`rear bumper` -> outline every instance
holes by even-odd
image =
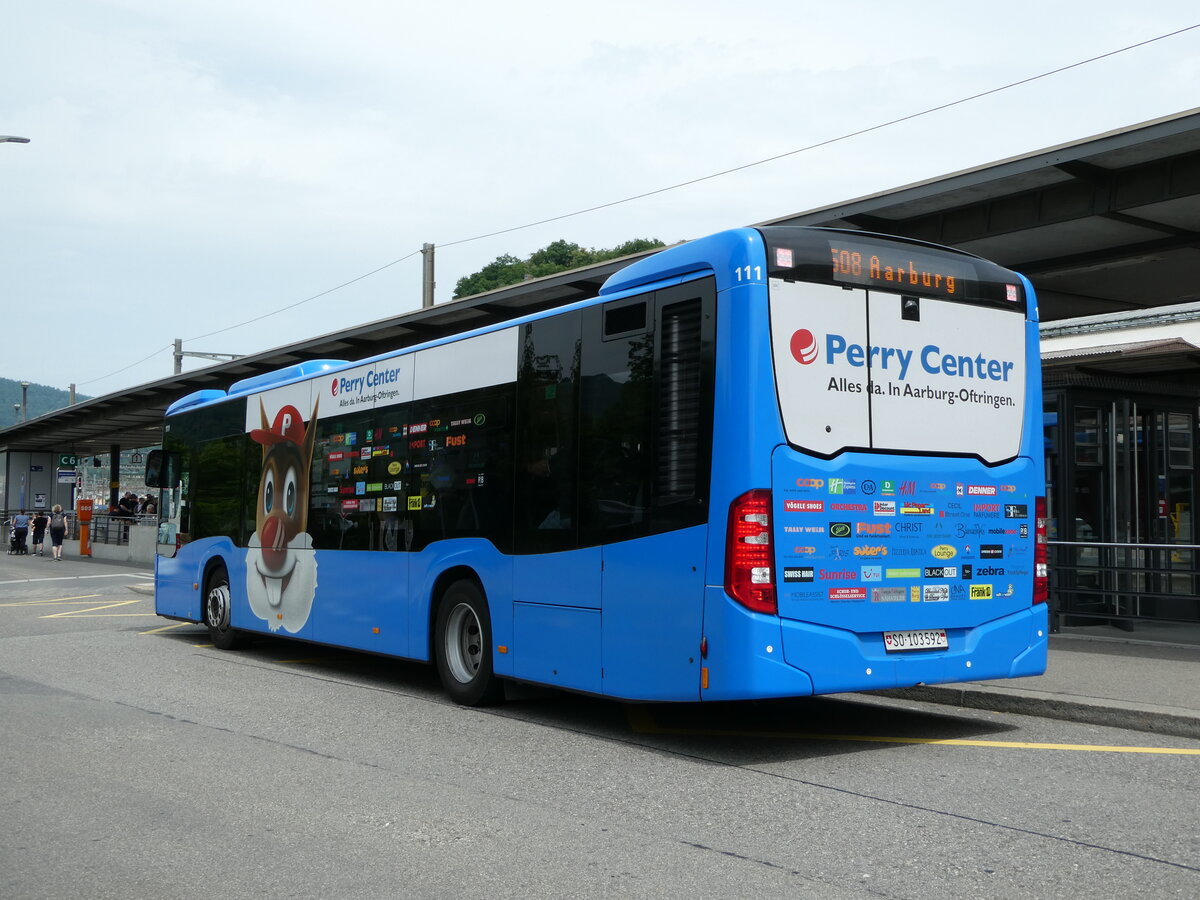
[[[1048,646],[1047,609],[1043,603],[970,628],[947,629],[948,649],[890,652],[885,651],[881,632],[858,633],[790,620],[782,620],[784,656],[788,664],[806,672],[813,682],[814,693],[829,693],[1038,675],[1045,671]]]
[[[710,587],[706,591],[705,634],[710,652],[703,662],[708,671],[708,687],[701,690],[702,700],[721,700],[799,696],[1037,675],[1045,671],[1048,646],[1048,613],[1043,603],[970,628],[947,629],[949,649],[887,653],[880,632],[857,632],[750,612],[729,599],[720,588]]]

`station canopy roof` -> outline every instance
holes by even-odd
[[[1026,274],[1037,288],[1042,321],[1135,310],[1200,300],[1200,108],[1179,114],[866,197],[756,224],[833,226],[902,235],[964,249]],[[158,442],[165,408],[182,396],[204,388],[224,389],[234,382],[310,359],[357,359],[596,295],[605,279],[641,254],[369,323],[102,396],[0,431],[0,449],[69,452],[85,455],[107,452],[114,443],[124,448],[155,446]]]

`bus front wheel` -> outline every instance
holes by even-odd
[[[222,566],[218,566],[209,575],[206,581],[203,612],[204,623],[207,627],[212,641],[216,648],[224,650],[233,649],[239,642],[239,635],[230,625],[231,595],[227,570]]]
[[[487,705],[502,699],[503,686],[493,673],[490,618],[486,601],[479,587],[473,581],[461,580],[453,583],[446,591],[439,606],[435,626],[435,657],[440,680],[448,695],[457,703],[468,706]]]

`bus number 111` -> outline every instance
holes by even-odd
[[[760,281],[762,277],[762,266],[746,266],[735,268],[736,276],[736,280],[740,282],[745,281]]]

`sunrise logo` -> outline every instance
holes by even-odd
[[[811,331],[807,329],[800,329],[793,333],[790,343],[791,353],[796,360],[803,365],[810,365],[817,360],[819,349],[817,340]]]

